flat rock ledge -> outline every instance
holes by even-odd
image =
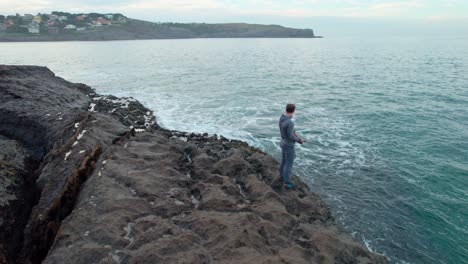
[[[294,176],[298,188],[292,191],[284,189],[278,179],[278,162],[268,155],[242,142],[206,134],[191,134],[163,129],[157,123],[153,113],[134,99],[99,95],[88,86],[65,81],[46,68],[33,66],[0,66],[0,263],[307,263],[387,263],[386,258],[370,252],[335,224],[330,211],[317,194],[312,193],[301,180]]]

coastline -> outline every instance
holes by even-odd
[[[284,39],[288,38],[301,39],[320,39],[324,38],[323,36],[305,37],[276,37],[268,36],[260,37],[262,36],[252,37],[241,37],[237,36],[227,37],[179,37],[151,38],[108,38],[88,38],[84,37],[78,38],[52,38],[39,36],[37,37],[32,36],[30,37],[2,37],[0,34],[0,43],[26,42],[63,42],[82,41],[86,42],[99,41],[124,41],[147,40],[169,40],[192,39],[227,39],[234,38],[253,39],[257,38],[268,39]]]
[[[315,36],[313,29],[302,29],[285,27],[278,25],[270,25],[239,23],[222,23],[218,24],[196,23],[158,23],[128,18],[120,14],[110,14],[98,16],[99,14],[93,13],[92,16],[73,14],[67,14],[60,19],[66,19],[59,23],[56,22],[57,18],[57,14],[43,14],[45,21],[38,17],[36,19],[43,22],[34,22],[30,24],[28,29],[30,33],[19,30],[13,30],[7,31],[5,25],[0,33],[0,42],[22,42],[65,41],[100,41],[125,40],[170,39],[213,38],[322,38],[319,36]],[[20,19],[12,20],[11,18],[8,22],[9,27],[15,26],[26,27],[29,25]],[[41,31],[39,25],[43,25]],[[49,28],[48,24],[53,25]],[[107,16],[109,19],[103,19]],[[63,26],[68,23],[67,27]]]
[[[7,245],[6,237],[0,237],[0,262],[18,258],[20,263],[61,263],[65,261],[80,263],[99,260],[117,262],[146,261],[178,263],[229,263],[264,262],[273,263],[284,261],[295,263],[387,263],[385,257],[374,255],[357,243],[335,223],[330,211],[317,194],[310,192],[306,184],[296,177],[297,190],[285,191],[277,180],[278,163],[270,156],[242,142],[219,137],[165,130],[158,125],[152,112],[133,99],[99,95],[90,87],[65,81],[44,67],[26,66],[0,66],[1,91],[0,124],[0,139],[21,149],[11,149],[5,154],[27,157],[25,165],[7,159],[6,166],[17,168],[21,175],[12,175],[26,180],[12,184],[8,190],[16,190],[2,211],[10,212],[23,208],[30,212],[22,212],[29,217],[8,227],[8,234],[18,237],[15,245]],[[23,194],[36,189],[34,197],[24,199]]]

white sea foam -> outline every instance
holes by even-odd
[[[136,99],[132,98],[122,97],[116,98],[112,98],[108,96],[102,96],[98,97],[94,97],[93,100],[96,101],[101,101],[99,100],[110,102],[108,103],[119,104],[120,106],[120,108],[128,108],[129,104],[136,101]],[[93,112],[94,110],[94,106],[97,104],[93,103],[92,103],[90,107],[90,109],[93,109],[89,111]],[[108,111],[112,113],[116,110],[115,108],[110,111]]]
[[[369,240],[368,240],[364,237],[363,236],[363,241],[365,245],[369,251],[374,252],[374,251],[371,245],[372,242]]]

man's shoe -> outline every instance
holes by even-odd
[[[295,185],[291,183],[285,183],[285,188],[288,189],[294,189],[295,187]]]

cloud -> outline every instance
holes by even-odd
[[[262,8],[248,8],[250,9],[241,8],[235,9],[233,12],[237,14],[260,15],[303,18],[320,16],[335,17],[398,17],[410,14],[425,6],[419,1],[401,1],[376,3],[376,1],[335,0],[299,0],[293,1],[287,6],[284,5],[278,6],[278,1],[272,0],[256,0],[255,3],[263,3]]]
[[[0,10],[9,14],[20,13],[24,13],[25,11],[30,12],[37,12],[42,10],[46,8],[52,4],[52,2],[47,0],[28,0],[14,1],[14,2],[10,0],[0,0]]]
[[[153,1],[143,0],[141,1],[131,1],[119,7],[123,9],[127,8],[134,9],[142,9],[146,10],[151,9],[157,10],[178,11],[203,10],[223,9],[224,5],[220,2],[215,0],[181,0],[163,1],[159,0]]]
[[[435,21],[445,19],[451,16],[456,17],[457,12],[462,9],[464,1],[458,0],[448,0],[443,3],[438,3],[427,0],[394,0],[379,1],[375,0],[292,0],[288,1],[278,0],[175,0],[169,1],[165,0],[110,0],[104,1],[90,0],[0,0],[0,13],[6,14],[48,12],[55,10],[78,13],[83,12],[119,12],[135,18],[145,19],[159,17],[166,19],[191,19],[201,21],[216,17],[218,19],[231,19],[238,17],[268,17],[277,19],[288,18],[339,17],[369,17],[374,18],[378,17],[391,18],[424,18]],[[467,16],[458,14],[458,18]]]
[[[345,10],[346,16],[357,17],[409,17],[413,16],[418,13],[419,10],[425,6],[421,1],[398,1],[396,2],[368,3],[367,5],[363,5],[347,8]]]
[[[23,0],[19,1],[5,0],[0,0],[0,13],[7,14],[13,14],[18,13],[22,14],[27,13],[44,13],[54,11],[60,11],[73,12],[77,13],[82,12],[111,11],[116,9],[120,3],[124,2],[128,2],[130,0],[115,0],[111,3],[103,4],[100,2],[92,0],[87,0],[83,1],[77,0]]]
[[[401,9],[416,8],[421,7],[424,5],[420,2],[412,1],[414,2],[408,1],[404,1],[406,2],[391,2],[375,4],[369,6],[369,9],[377,10],[386,9],[386,10],[393,9]]]
[[[268,16],[291,17],[304,18],[308,17],[321,16],[331,16],[334,14],[326,11],[320,10],[312,10],[292,8],[287,9],[273,9],[251,10],[245,10],[241,9],[232,11],[233,13],[241,15],[251,15]]]

